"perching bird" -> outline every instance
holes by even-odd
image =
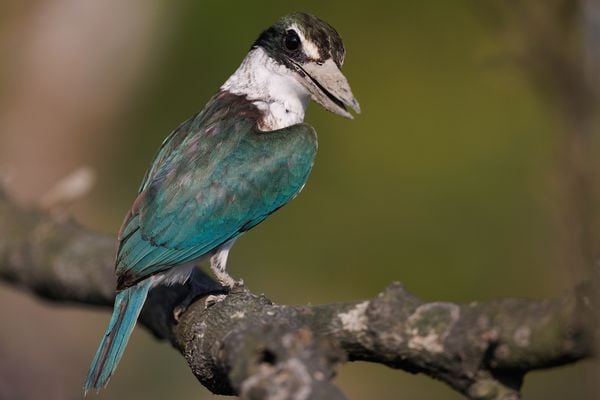
[[[89,369],[85,383],[85,391],[104,387],[117,366],[150,289],[158,284],[185,283],[196,263],[209,257],[212,271],[223,286],[231,288],[238,284],[226,271],[227,254],[238,237],[261,222],[297,195],[303,187],[312,168],[317,148],[316,131],[303,121],[310,97],[331,112],[352,119],[346,105],[360,113],[359,105],[340,69],[344,61],[345,51],[341,38],[334,28],[310,14],[297,13],[282,18],[260,35],[237,70],[210,100],[203,110],[179,126],[164,141],[145,176],[138,195],[126,217],[118,235],[119,247],[116,260],[117,290],[112,317]]]

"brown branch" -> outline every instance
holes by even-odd
[[[238,394],[244,399],[345,399],[344,395],[330,382],[340,363],[357,360],[374,362],[440,379],[471,399],[517,399],[524,374],[529,371],[568,363],[592,356],[593,339],[596,332],[592,302],[593,285],[581,286],[557,299],[545,300],[506,299],[486,303],[458,304],[442,302],[425,302],[408,293],[400,284],[394,283],[372,300],[312,306],[293,306],[277,305],[242,288],[235,290],[223,300],[207,307],[203,300],[194,302],[176,323],[172,311],[187,294],[187,286],[152,290],[140,321],[159,338],[167,339],[180,351],[201,383],[217,394]],[[115,241],[112,237],[90,231],[69,220],[61,221],[44,213],[19,207],[0,193],[0,278],[53,301],[112,306],[114,285],[113,268]],[[220,289],[211,279],[199,272],[194,277],[207,294]]]

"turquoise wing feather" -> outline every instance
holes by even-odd
[[[116,267],[120,289],[130,286],[149,276],[198,258],[256,225],[295,196],[303,186],[313,165],[316,149],[316,135],[313,128],[306,124],[299,124],[284,129],[268,132],[257,131],[253,105],[238,101],[236,96],[228,95],[232,97],[211,102],[204,111],[183,124],[167,138],[154,160],[142,184],[139,194],[120,231],[120,244]]]

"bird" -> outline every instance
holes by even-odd
[[[316,130],[303,120],[311,99],[333,113],[352,120],[351,109],[360,114],[360,107],[341,69],[346,53],[341,37],[332,26],[315,16],[305,13],[293,13],[281,18],[259,35],[238,68],[225,82],[202,110],[178,126],[163,142],[146,172],[137,195],[118,232],[118,249],[115,264],[117,282],[113,313],[88,371],[84,386],[85,393],[105,387],[117,367],[150,289],[158,285],[184,284],[200,261],[208,259],[213,273],[223,288],[230,289],[243,284],[230,276],[226,269],[228,254],[237,239],[294,198],[303,188],[314,164],[317,148]]]

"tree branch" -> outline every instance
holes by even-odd
[[[238,394],[244,399],[344,399],[342,392],[330,382],[342,362],[359,360],[379,363],[414,373],[423,373],[440,380],[472,399],[518,399],[524,374],[532,370],[562,365],[592,356],[594,338],[597,334],[594,307],[594,284],[582,285],[559,298],[548,300],[506,299],[483,303],[457,304],[442,302],[426,302],[410,294],[398,283],[393,283],[375,298],[363,301],[311,306],[289,306],[273,304],[268,298],[250,293],[244,288],[235,289],[224,300],[208,306],[198,298],[176,322],[172,311],[188,293],[189,287],[157,288],[151,292],[139,321],[159,338],[169,340],[181,353],[200,382],[216,394]],[[40,211],[21,208],[0,192],[0,278],[49,300],[104,306],[112,306],[114,292],[113,259],[117,243],[112,237],[91,231],[70,220],[61,220]],[[221,288],[208,277],[199,271],[193,278],[205,294],[213,293]]]

